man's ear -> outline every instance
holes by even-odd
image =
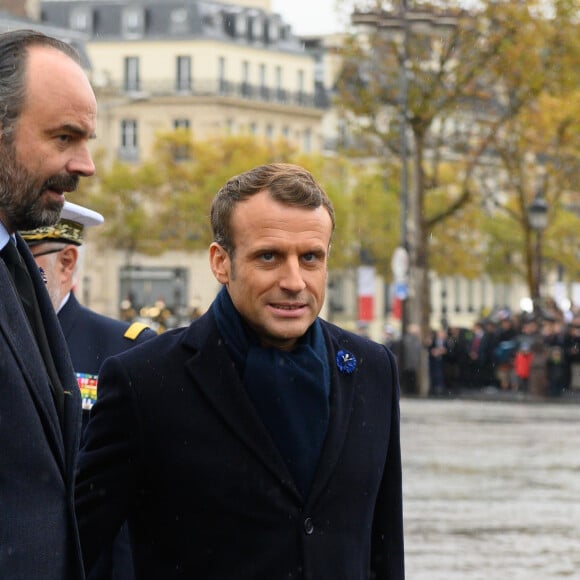
[[[215,241],[210,245],[209,252],[209,260],[211,269],[216,279],[222,284],[228,284],[230,277],[230,272],[231,264],[229,255],[223,247]]]
[[[70,271],[72,274],[74,271],[77,263],[78,257],[78,248],[74,245],[67,245],[64,249],[59,252],[58,257],[60,265],[63,271]]]

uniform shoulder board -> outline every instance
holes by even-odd
[[[129,326],[123,336],[131,340],[136,340],[143,330],[150,327],[148,325],[141,322],[134,322]]]

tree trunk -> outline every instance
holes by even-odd
[[[409,316],[411,323],[419,325],[424,346],[430,338],[430,292],[428,266],[428,245],[423,214],[424,198],[424,177],[422,168],[423,160],[424,142],[423,135],[414,130],[414,146],[412,152],[412,182],[409,190],[408,211],[408,231],[410,274],[410,293]],[[422,349],[420,367],[417,371],[418,383],[418,395],[427,397],[430,388],[428,366],[428,357],[427,348]]]

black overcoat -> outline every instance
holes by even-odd
[[[93,409],[81,455],[77,489],[77,511],[85,561],[90,565],[103,538],[107,538],[126,516],[129,521],[138,579],[269,580],[296,579],[321,580],[401,580],[404,576],[398,379],[393,355],[383,346],[322,321],[331,372],[330,422],[315,480],[308,497],[302,497],[238,377],[210,311],[186,328],[170,331],[123,354],[108,359],[101,369],[98,400]],[[353,374],[340,373],[335,359],[341,348],[358,359]]]
[[[51,580],[78,580],[83,578],[79,539],[74,514],[74,469],[80,433],[80,393],[62,332],[37,267],[24,241],[17,234],[17,245],[32,278],[52,355],[64,392],[64,413],[61,423],[58,418],[42,357],[27,323],[26,316],[11,283],[10,274],[0,258],[0,577]]]

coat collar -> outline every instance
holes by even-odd
[[[186,362],[186,368],[191,375],[197,388],[201,390],[215,410],[250,450],[285,488],[299,500],[303,501],[280,454],[263,424],[244,388],[219,334],[211,309],[204,316],[190,326],[184,337],[184,345],[193,351],[193,356]],[[348,430],[354,394],[356,373],[352,375],[339,373],[335,361],[336,353],[346,345],[346,334],[336,327],[332,327],[323,321],[323,330],[327,346],[331,376],[330,415],[328,428],[318,468],[308,500],[312,503],[323,490],[331,477],[341,453]]]
[[[74,326],[81,308],[80,304],[72,291],[71,291],[66,302],[58,312],[58,319],[65,337],[69,336]]]

